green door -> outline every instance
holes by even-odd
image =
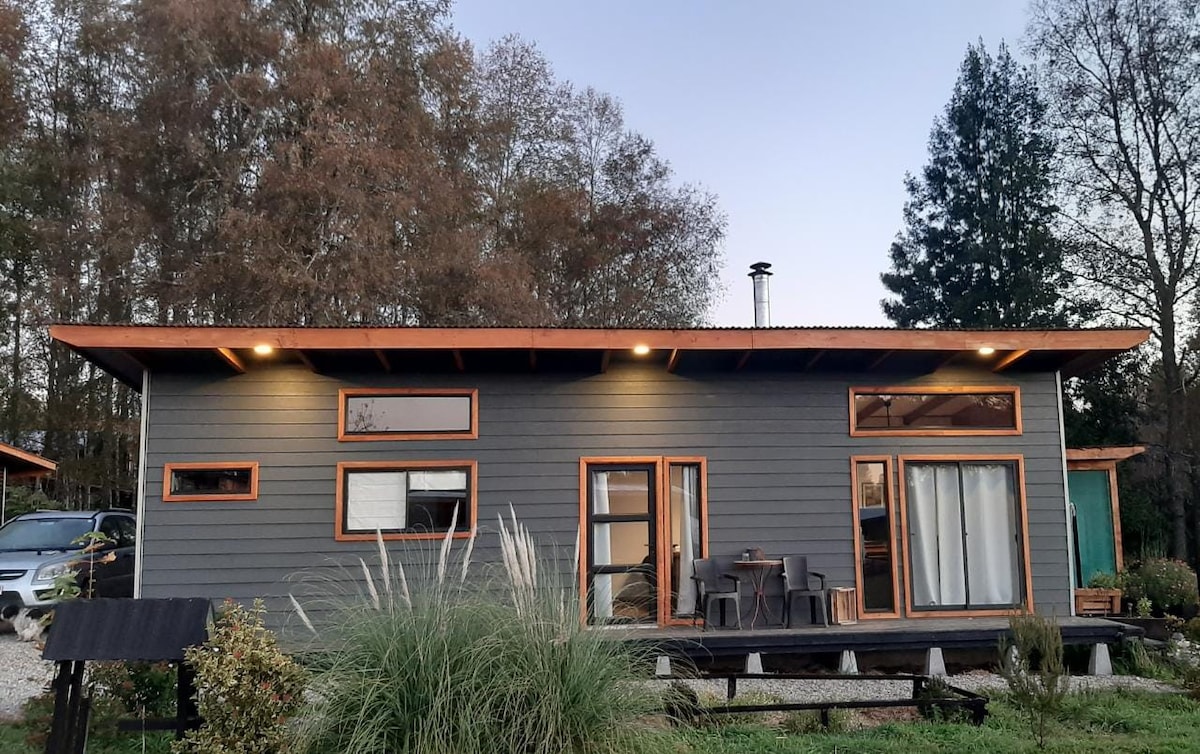
[[[1080,470],[1068,472],[1069,497],[1075,514],[1075,539],[1077,552],[1078,582],[1080,586],[1085,586],[1094,573],[1100,572],[1112,574],[1116,572],[1115,547],[1111,495],[1108,472],[1104,470]]]

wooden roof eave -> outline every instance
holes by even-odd
[[[803,351],[812,353],[808,367],[828,351],[875,351],[889,355],[907,351],[942,352],[952,356],[986,347],[1023,354],[1055,352],[1065,359],[1064,374],[1071,374],[1119,352],[1135,347],[1149,338],[1149,330],[899,330],[860,328],[694,329],[660,330],[620,329],[350,327],[338,328],[196,327],[64,324],[51,326],[49,334],[137,390],[145,368],[133,354],[208,352],[238,373],[244,371],[236,352],[262,345],[303,355],[305,351],[361,351],[379,356],[390,350],[450,351],[460,372],[464,369],[463,352],[495,350],[594,351],[601,354],[603,372],[607,354],[643,346],[672,354],[667,367],[676,367],[683,352],[737,351],[741,368],[755,351]]]
[[[52,325],[51,337],[76,348],[141,349],[247,349],[264,344],[279,349],[355,350],[392,349],[475,350],[578,350],[629,349],[641,344],[655,350],[882,350],[967,351],[988,347],[1005,351],[1122,351],[1138,346],[1149,337],[1148,329],[1099,330],[1023,330],[1019,331],[848,329],[843,328],[642,330],[636,329],[476,328],[400,328],[378,327],[332,328],[179,327],[87,325]]]
[[[1131,446],[1107,446],[1080,448],[1067,448],[1066,457],[1068,461],[1123,461],[1146,452],[1146,445],[1133,445]]]
[[[54,473],[57,469],[57,463],[38,455],[29,452],[8,444],[0,442],[0,467],[7,469],[12,473],[24,476],[29,474],[46,475]]]

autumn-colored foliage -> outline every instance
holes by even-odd
[[[628,130],[616,99],[557,79],[536,47],[512,37],[477,52],[450,28],[445,0],[298,0],[110,0],[33,3],[0,1],[0,441],[42,440],[44,453],[61,462],[60,492],[81,502],[120,502],[136,466],[136,403],[132,394],[72,354],[50,346],[42,326],[46,321],[183,323],[476,325],[692,325],[701,322],[714,298],[724,221],[711,194],[677,182],[649,139]]]

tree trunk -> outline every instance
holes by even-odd
[[[1165,418],[1166,430],[1164,454],[1166,488],[1172,528],[1171,556],[1183,560],[1188,560],[1188,529],[1186,500],[1183,494],[1184,488],[1179,482],[1179,466],[1184,456],[1183,423],[1186,406],[1180,367],[1176,355],[1176,325],[1173,310],[1168,306],[1163,312],[1162,325],[1161,352],[1166,414]]]

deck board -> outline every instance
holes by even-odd
[[[694,658],[739,655],[751,652],[776,653],[809,653],[854,651],[887,651],[922,650],[937,646],[946,649],[976,649],[997,647],[1002,636],[1008,634],[1008,618],[947,618],[943,619],[861,621],[850,625],[821,626],[773,627],[749,630],[725,629],[704,630],[691,627],[604,629],[613,639],[647,645],[665,653],[684,655]],[[1105,619],[1072,617],[1057,619],[1066,644],[1114,643],[1141,635],[1141,629]]]

